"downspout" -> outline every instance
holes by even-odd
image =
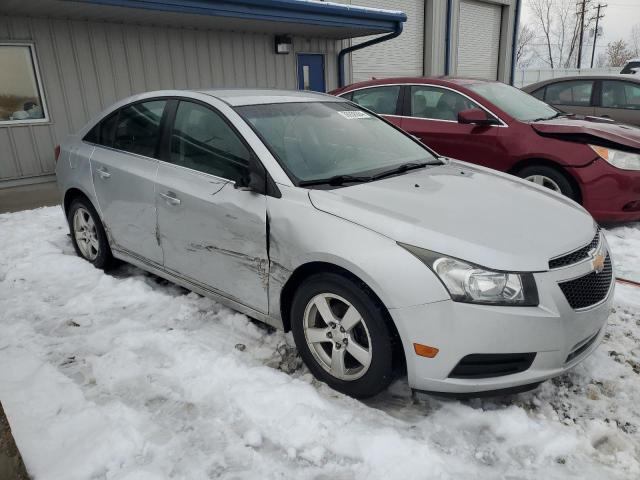
[[[515,6],[514,19],[513,36],[512,43],[511,68],[510,85],[514,86],[515,79],[516,63],[517,45],[519,25],[521,4],[521,0],[516,0]]]
[[[444,72],[445,76],[450,75],[450,60],[451,40],[452,4],[452,0],[447,0],[446,13],[445,36],[445,57]]]
[[[338,87],[340,88],[345,86],[345,67],[344,63],[346,54],[350,53],[356,50],[362,49],[397,37],[402,33],[403,27],[403,22],[397,22],[394,30],[392,33],[372,39],[363,43],[344,48],[338,54]]]

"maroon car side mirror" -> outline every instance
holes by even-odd
[[[488,125],[495,125],[499,122],[494,118],[489,117],[485,111],[481,109],[477,108],[463,110],[458,113],[458,122],[461,124]]]

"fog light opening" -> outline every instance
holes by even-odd
[[[439,349],[435,347],[414,343],[414,350],[417,355],[428,358],[433,358],[439,353]]]
[[[640,211],[640,200],[636,200],[638,201],[633,201],[628,203],[623,206],[623,211],[627,212],[631,212]]]

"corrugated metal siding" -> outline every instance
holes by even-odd
[[[54,171],[53,147],[70,132],[76,131],[104,108],[120,99],[139,92],[168,88],[257,87],[296,88],[296,54],[279,55],[273,54],[273,35],[143,26],[136,25],[0,16],[0,41],[25,41],[34,42],[51,123],[42,125],[0,126],[0,181],[49,174]],[[294,52],[325,53],[326,82],[328,90],[336,87],[336,55],[344,42],[334,40],[293,38]]]
[[[424,64],[424,19],[425,7],[424,0],[353,0],[353,4],[369,7],[384,8],[404,11],[407,15],[408,19],[404,26],[402,34],[395,39],[357,51],[352,54],[352,73],[354,82],[367,80],[373,77],[380,78],[398,76],[419,76],[423,74]],[[374,37],[366,37],[352,41],[355,45]]]
[[[500,46],[502,15],[502,6],[473,0],[461,0],[459,8],[459,25],[456,75],[479,77],[493,80],[497,79]]]

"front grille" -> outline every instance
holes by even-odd
[[[580,278],[559,283],[559,285],[569,304],[574,309],[582,309],[596,304],[605,299],[610,288],[612,280],[613,270],[610,256],[607,254],[602,272],[598,273],[594,271]]]
[[[600,238],[600,227],[597,227],[597,231],[592,241],[587,245],[577,250],[559,257],[549,260],[549,268],[554,269],[574,264],[579,262],[589,257],[589,252],[598,246]]]
[[[582,343],[579,347],[574,349],[566,358],[565,363],[568,363],[579,356],[587,350],[596,340],[600,332],[600,330],[594,334]]]
[[[473,354],[465,356],[456,366],[449,375],[449,378],[468,379],[490,378],[518,373],[525,371],[530,367],[534,360],[536,353],[523,353],[513,354]]]

